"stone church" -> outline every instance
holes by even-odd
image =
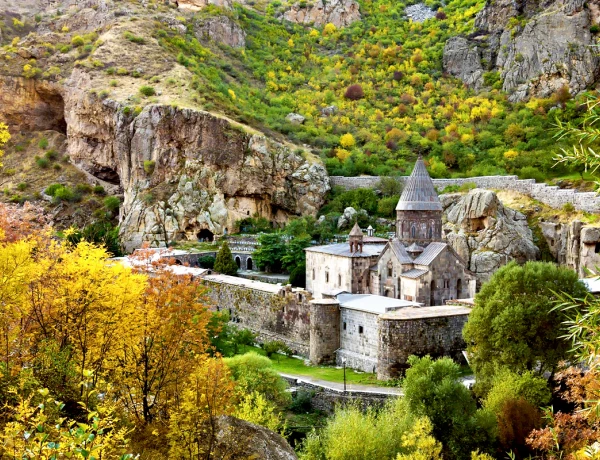
[[[306,270],[307,289],[315,298],[332,297],[344,292],[355,294],[372,294],[419,303],[424,306],[444,305],[448,300],[470,298],[475,294],[476,278],[467,268],[466,262],[442,239],[442,206],[423,160],[419,157],[402,193],[396,209],[396,236],[389,240],[373,236],[372,229],[365,236],[356,223],[350,233],[348,242],[306,248]]]

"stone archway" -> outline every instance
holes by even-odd
[[[249,257],[246,262],[246,266],[247,270],[253,270],[253,262],[251,257]]]
[[[241,260],[239,256],[236,256],[235,258],[235,262],[238,268],[241,268]]]

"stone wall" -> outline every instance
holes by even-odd
[[[211,306],[219,311],[228,311],[232,321],[236,326],[249,329],[258,334],[258,341],[273,340],[281,340],[289,346],[295,354],[308,357],[309,353],[310,323],[310,294],[302,289],[293,289],[289,286],[278,286],[265,283],[248,281],[242,282],[238,278],[221,275],[205,276],[202,281],[210,288],[209,295]],[[229,277],[233,280],[224,280]]]
[[[580,192],[570,189],[561,189],[556,186],[549,186],[544,183],[536,183],[534,179],[521,180],[514,176],[482,176],[467,178],[445,179],[433,179],[434,186],[439,190],[443,190],[446,186],[455,185],[460,186],[467,183],[475,183],[478,188],[505,190],[510,190],[524,194],[554,208],[562,208],[565,204],[570,203],[578,210],[595,213],[600,212],[600,196],[593,192]],[[377,176],[345,177],[338,176],[330,176],[330,182],[332,186],[339,186],[348,190],[360,188],[377,188],[381,178]],[[400,181],[404,182],[407,177],[400,177]]]
[[[379,330],[378,315],[373,313],[366,312],[341,308],[340,349],[337,354],[337,364],[341,366],[341,358],[346,359],[346,365],[352,368],[361,370],[365,372],[373,372],[377,365]]]
[[[383,315],[380,319],[379,347],[377,371],[377,377],[382,380],[401,377],[408,366],[406,361],[410,355],[424,356],[428,354],[433,357],[448,356],[458,361],[462,360],[462,350],[466,349],[462,334],[462,329],[468,318],[468,309],[464,307],[464,313],[445,316],[441,313],[435,316],[410,319],[399,318],[394,314]],[[420,310],[425,310],[432,307],[425,307]]]

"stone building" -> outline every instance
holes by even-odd
[[[416,302],[426,306],[442,305],[448,300],[472,297],[475,293],[476,277],[467,269],[467,264],[447,243],[442,241],[442,206],[423,161],[419,158],[411,175],[408,179],[396,209],[397,217],[396,236],[390,240],[374,237],[370,231],[366,237],[356,224],[350,233],[348,243],[342,243],[306,248],[307,289],[316,299],[343,291],[354,294],[363,294],[367,293]]]

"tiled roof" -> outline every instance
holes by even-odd
[[[400,274],[401,277],[406,278],[415,279],[420,277],[427,273],[428,273],[429,270],[421,269],[412,269],[407,271]]]
[[[378,256],[383,250],[386,244],[367,244],[363,246],[363,252],[350,252],[350,245],[347,243],[337,243],[323,246],[315,246],[306,248],[305,251],[329,254],[347,257],[367,257]]]
[[[421,157],[419,157],[412,172],[405,185],[403,192],[397,205],[396,210],[407,211],[418,211],[425,210],[442,211],[442,207],[432,181],[427,171],[424,163]]]
[[[442,251],[446,249],[448,245],[445,243],[437,242],[433,242],[426,246],[424,250],[413,262],[416,265],[430,265],[437,257]]]

